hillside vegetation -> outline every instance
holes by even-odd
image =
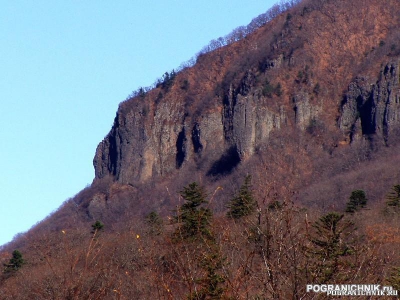
[[[7,254],[3,252],[2,259],[7,267],[1,277],[0,299],[247,299],[313,299],[314,294],[306,293],[306,284],[331,283],[351,284],[372,282],[400,288],[399,264],[400,200],[397,186],[387,195],[388,202],[372,206],[366,205],[365,193],[355,190],[349,198],[347,212],[332,212],[321,215],[312,210],[296,206],[289,200],[284,198],[263,204],[255,194],[248,176],[233,196],[227,197],[230,203],[227,215],[213,213],[215,194],[224,192],[221,188],[211,191],[194,182],[182,189],[179,196],[180,205],[165,218],[152,211],[145,218],[125,219],[122,223],[115,222],[110,224],[97,221],[90,225],[76,224],[68,229],[39,233],[34,231],[24,237],[23,260],[8,259]]]
[[[95,177],[92,184],[67,201],[49,217],[1,248],[0,259],[4,267],[0,280],[0,299],[323,299],[325,295],[306,292],[306,284],[381,284],[400,289],[400,171],[399,139],[400,127],[400,8],[398,0],[305,0],[282,2],[253,20],[248,26],[235,29],[231,34],[213,41],[198,53],[194,59],[175,70],[166,72],[152,87],[138,89],[120,104],[111,130],[97,148],[94,159]]]

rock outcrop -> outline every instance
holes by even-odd
[[[143,102],[138,101],[137,105],[131,107],[127,110],[121,106],[116,116],[112,130],[98,146],[94,160],[96,178],[100,178],[110,175],[122,183],[128,184],[146,180],[155,176],[161,176],[170,174],[195,158],[208,157],[215,158],[216,165],[210,167],[210,174],[226,173],[222,166],[218,167],[218,160],[223,164],[236,164],[252,155],[256,147],[267,140],[271,131],[278,129],[287,124],[287,115],[284,107],[279,107],[276,111],[260,104],[265,100],[260,94],[260,90],[242,86],[238,91],[230,89],[221,105],[212,110],[205,113],[199,118],[195,120],[185,115],[183,103],[164,102],[156,106],[146,114],[143,113]]]
[[[311,138],[315,138],[306,150],[310,153],[315,149],[329,149],[328,156],[333,152],[332,147],[354,143],[365,138],[381,140],[387,145],[400,127],[399,52],[394,44],[388,47],[382,40],[397,41],[398,24],[395,16],[398,5],[392,1],[384,4],[380,1],[371,1],[371,8],[365,11],[348,10],[349,3],[335,3],[326,1],[307,7],[298,7],[291,10],[290,17],[282,15],[240,41],[200,56],[195,65],[180,72],[165,84],[160,84],[153,89],[128,100],[120,105],[111,131],[99,145],[94,158],[95,180],[110,176],[120,183],[133,185],[160,176],[168,176],[179,170],[192,166],[210,176],[228,174],[238,165],[250,159],[261,149],[268,151],[268,143],[283,136],[280,132],[290,131],[304,143],[309,143]],[[363,13],[364,26],[359,26],[357,15]],[[338,16],[328,17],[328,13],[333,7]],[[316,26],[322,22],[324,27]]]
[[[318,117],[323,109],[322,105],[311,105],[310,94],[304,91],[294,94],[292,98],[292,112],[286,103],[268,104],[268,97],[263,96],[260,88],[255,85],[255,75],[248,71],[236,88],[232,84],[227,91],[222,102],[210,110],[203,112],[200,118],[195,119],[185,113],[185,101],[165,101],[151,107],[140,99],[132,99],[134,105],[121,105],[114,122],[112,130],[98,146],[94,161],[96,179],[111,175],[118,181],[125,184],[133,184],[158,176],[168,175],[194,161],[210,156],[213,160],[209,166],[208,175],[216,175],[229,173],[239,163],[251,157],[259,146],[267,142],[271,132],[288,127],[297,127],[302,133]],[[360,77],[350,84],[341,106],[338,128],[353,142],[366,136],[377,135],[387,143],[392,130],[400,125],[400,106],[399,61],[393,61],[384,67],[376,80]]]
[[[386,143],[388,142],[391,132],[397,128],[400,124],[400,86],[399,82],[400,78],[399,65],[399,61],[388,63],[381,71],[378,80],[372,80],[367,78],[359,77],[349,85],[349,89],[344,98],[341,110],[342,112],[339,121],[339,127],[348,134],[350,141],[359,140],[364,136],[378,135]]]

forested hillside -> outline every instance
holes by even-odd
[[[0,299],[324,299],[325,295],[306,292],[306,284],[378,284],[400,289],[400,176],[399,167],[400,97],[400,6],[398,0],[377,1],[305,0],[281,2],[245,26],[212,41],[190,61],[164,74],[150,87],[140,87],[119,105],[112,128],[97,148],[94,159],[95,177],[92,184],[64,203],[57,211],[1,249],[0,259],[4,266],[0,281]]]

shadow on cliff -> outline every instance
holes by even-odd
[[[212,164],[211,168],[208,170],[207,175],[208,176],[216,177],[229,175],[239,164],[240,162],[240,157],[237,150],[236,146],[231,146],[231,147],[227,149],[223,155],[216,161]]]

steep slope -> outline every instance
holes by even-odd
[[[387,145],[397,140],[396,132],[399,126],[399,24],[398,3],[394,1],[368,1],[368,5],[361,1],[304,1],[240,41],[200,56],[193,67],[181,71],[167,87],[163,84],[148,92],[121,103],[111,131],[98,146],[94,160],[96,180],[111,176],[118,183],[136,185],[160,177],[165,177],[195,169],[203,176],[214,177],[231,173],[234,168],[245,163],[257,154],[273,151],[269,144],[284,140],[286,144],[284,151],[289,152],[299,146],[311,162],[322,150],[332,156],[344,147],[374,148],[371,143]],[[319,165],[314,165],[308,173],[318,171]],[[292,141],[292,134],[302,138],[298,141]]]
[[[311,282],[352,284],[359,282],[398,284],[399,276],[394,276],[392,268],[400,265],[398,252],[400,227],[398,210],[389,211],[384,198],[392,186],[399,183],[400,83],[400,7],[398,0],[304,0],[238,41],[199,56],[196,64],[162,80],[152,90],[143,90],[120,104],[111,130],[97,148],[94,159],[95,177],[93,184],[69,200],[57,211],[32,229],[1,249],[0,262],[7,264],[13,249],[20,249],[27,262],[20,270],[0,275],[0,299],[184,299],[196,295],[212,271],[226,299],[268,298],[281,299],[306,298],[305,286]],[[184,240],[176,241],[177,215],[183,200],[179,191],[193,181],[200,182],[208,190],[209,211],[215,217],[208,225],[213,236],[207,245]],[[309,252],[323,231],[315,229],[321,215],[333,211],[343,212],[350,193],[357,189],[366,190],[369,208],[344,217],[342,222],[354,221],[358,227],[343,227],[341,243],[354,243],[339,257],[324,257],[318,247]],[[252,175],[252,192],[258,206],[257,213],[239,222],[226,218],[227,203],[248,173]],[[92,225],[99,219],[106,225],[100,234]],[[331,262],[339,264],[326,280]],[[164,222],[164,231],[151,228]],[[143,216],[153,211],[152,223]],[[224,261],[212,261],[216,257],[224,257]],[[342,220],[339,213],[329,215]]]

